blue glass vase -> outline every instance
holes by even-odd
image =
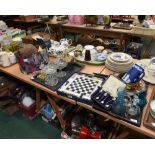
[[[142,110],[147,103],[146,96],[146,90],[141,90],[138,96],[139,98],[139,103],[137,104]]]
[[[125,115],[125,105],[124,107],[125,99],[125,88],[120,87],[120,89],[119,87],[117,92],[118,94],[118,98],[117,96],[116,103],[115,101],[112,107],[112,111],[113,113],[118,115],[123,116]]]

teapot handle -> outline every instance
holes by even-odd
[[[66,40],[64,39],[66,38],[62,38],[61,40],[60,38],[60,43]]]
[[[68,42],[69,45],[73,44],[72,43],[72,39],[69,39]]]

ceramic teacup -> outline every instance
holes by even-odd
[[[97,46],[96,48],[97,52],[101,53],[104,49],[104,47],[102,46]]]
[[[124,78],[122,78],[125,83],[129,84],[130,83],[134,83],[138,82],[144,77],[145,73],[144,69],[140,66],[136,64],[134,64],[131,68],[123,77]]]

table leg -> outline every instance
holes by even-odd
[[[123,46],[124,36],[125,35],[121,34],[120,41],[120,45],[122,50],[123,50]]]
[[[115,130],[114,129],[114,134],[112,135],[112,139],[115,139],[117,136],[119,130],[121,126],[120,124],[117,124]]]
[[[61,25],[59,25],[60,37],[60,38],[64,38],[64,33],[63,29]]]
[[[37,104],[36,108],[36,112],[39,112],[41,105],[41,97],[40,99],[41,90],[36,88],[36,106]]]
[[[64,129],[65,127],[65,122],[62,116],[58,106],[56,103],[54,99],[53,100],[49,94],[46,94],[51,105],[56,114],[56,115],[58,118],[60,122],[62,128]]]
[[[108,137],[108,139],[112,139],[113,135],[115,131],[115,127],[116,128],[118,124],[115,122],[111,132],[110,133]]]

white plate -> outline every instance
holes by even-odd
[[[150,61],[150,59],[143,59],[138,61],[137,60],[137,64],[143,67],[145,71],[145,77],[144,75],[143,80],[152,84],[155,84],[155,76],[154,76],[148,71],[148,67],[147,67]]]
[[[130,60],[131,56],[127,54],[119,52],[115,53],[112,53],[110,56],[110,57],[113,61],[122,62],[126,62]]]

